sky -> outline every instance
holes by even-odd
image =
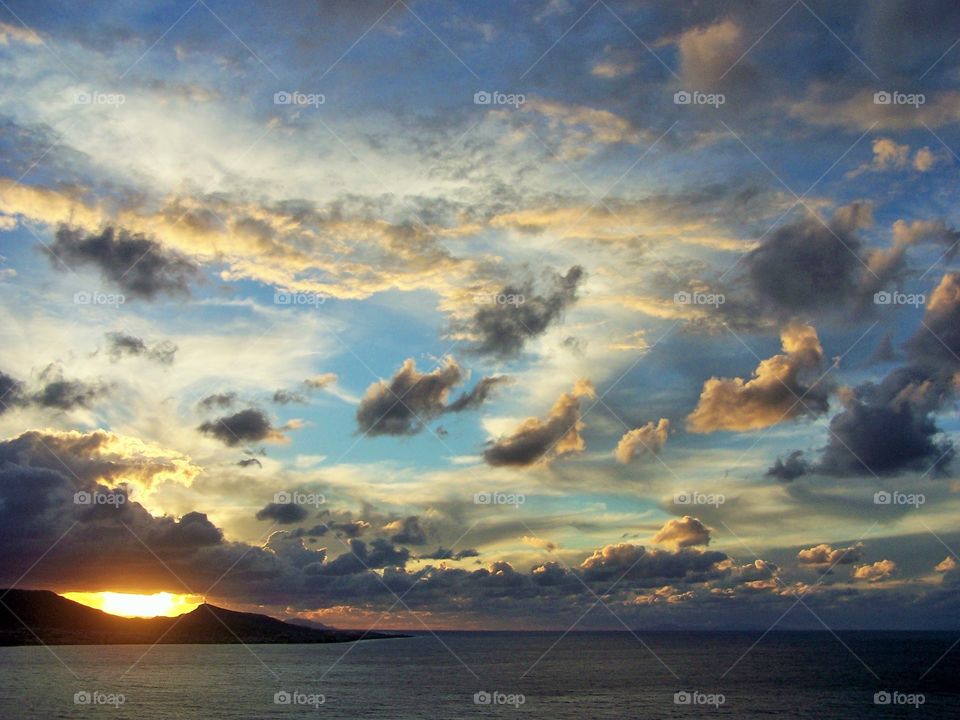
[[[0,11],[0,584],[68,592],[172,593],[340,626],[419,629],[846,628],[956,628],[960,493],[954,450],[960,370],[960,284],[956,198],[960,140],[960,6],[931,0],[868,2],[664,2],[533,0],[529,3],[324,0],[237,4],[218,0],[53,4],[3,0]]]

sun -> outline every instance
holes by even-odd
[[[205,601],[201,596],[177,594],[162,592],[149,595],[109,592],[65,592],[63,596],[74,601],[103,611],[115,615],[127,617],[150,617],[161,616],[174,617],[191,611]]]

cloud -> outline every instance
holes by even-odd
[[[705,382],[696,408],[687,418],[687,429],[695,433],[710,433],[720,430],[743,431],[759,429],[807,415],[817,416],[828,410],[829,385],[818,379],[824,356],[816,331],[812,326],[793,322],[781,331],[781,340],[784,353],[762,361],[748,382],[740,378],[711,378]]]
[[[69,380],[64,378],[62,368],[56,364],[51,364],[44,369],[40,376],[42,387],[31,395],[29,400],[34,404],[41,407],[67,411],[79,408],[90,408],[94,401],[107,393],[107,387],[101,383],[89,383],[78,380]]]
[[[229,392],[212,394],[201,399],[198,403],[198,408],[204,410],[221,409],[227,409],[233,406],[238,397],[236,392]]]
[[[863,559],[863,552],[862,545],[858,544],[850,547],[834,549],[829,544],[820,544],[813,547],[799,551],[797,556],[798,562],[804,565],[827,566],[853,564]]]
[[[732,19],[724,19],[712,25],[687,30],[677,39],[677,46],[680,53],[682,82],[691,90],[707,91],[714,87],[721,77],[730,71],[741,57],[746,47],[743,42],[743,29]]]
[[[874,89],[866,89],[844,97],[830,97],[825,85],[812,85],[805,99],[788,104],[788,111],[793,115],[811,124],[827,127],[840,127],[863,132],[870,130],[889,131],[931,128],[935,129],[956,123],[960,117],[960,92],[950,90],[927,93],[923,104],[918,105],[899,103],[880,104],[874,101]]]
[[[654,549],[648,550],[644,547],[625,543],[604,546],[597,550],[582,562],[579,568],[587,581],[614,580],[644,580],[668,578],[680,578],[717,572],[718,564],[728,559],[724,553],[691,549],[681,549],[676,552]]]
[[[390,533],[390,541],[397,544],[424,545],[427,540],[425,531],[421,526],[419,516],[409,516],[392,522],[384,526],[384,531]]]
[[[198,431],[219,440],[228,446],[233,447],[244,443],[264,441],[283,441],[285,437],[271,422],[264,412],[255,408],[248,408],[229,416],[225,416],[211,421],[206,421],[198,427]]]
[[[162,294],[182,296],[189,294],[189,284],[198,277],[198,269],[190,260],[141,235],[133,235],[126,231],[109,227],[96,235],[62,225],[56,232],[54,241],[47,250],[49,260],[55,268],[62,270],[78,265],[92,265],[99,269],[100,274],[132,298],[153,299]]]
[[[585,442],[580,434],[582,428],[580,399],[595,397],[595,390],[589,381],[581,379],[576,382],[573,391],[561,394],[545,420],[533,417],[527,419],[514,431],[493,441],[484,453],[485,462],[493,466],[527,466],[542,462],[546,463],[557,457],[582,452],[585,448]]]
[[[112,361],[116,362],[126,355],[136,357],[141,356],[162,364],[168,365],[173,364],[178,347],[170,341],[162,341],[150,347],[141,338],[120,332],[111,332],[106,335],[108,342],[108,353]]]
[[[308,389],[317,390],[323,389],[337,382],[338,376],[334,373],[325,373],[323,374],[314,376],[304,380],[304,384]]]
[[[960,566],[955,558],[951,556],[947,556],[944,560],[937,564],[934,568],[935,572],[942,573],[952,572]]]
[[[865,580],[869,582],[877,582],[889,578],[896,569],[896,563],[890,560],[884,559],[869,565],[862,565],[855,567],[852,576],[855,580]]]
[[[302,394],[283,389],[279,389],[272,395],[272,402],[280,405],[295,404],[305,404],[308,402],[307,397]]]
[[[478,557],[480,554],[476,549],[470,548],[455,552],[452,550],[440,547],[437,550],[429,554],[419,556],[419,559],[448,560],[459,561],[465,559]]]
[[[551,541],[541,538],[533,536],[524,536],[520,539],[524,544],[551,552],[557,549],[559,545]]]
[[[531,278],[521,283],[506,285],[490,298],[517,298],[517,302],[492,302],[480,304],[469,320],[452,323],[457,337],[470,340],[473,353],[504,359],[516,357],[521,353],[527,341],[540,336],[552,325],[560,320],[565,310],[577,300],[577,290],[584,277],[584,270],[579,266],[573,266],[565,275],[553,274],[546,278],[547,289],[540,292]]]
[[[648,455],[657,455],[666,444],[668,438],[670,423],[668,419],[662,418],[656,423],[651,421],[640,427],[630,430],[623,435],[614,451],[614,455],[617,461],[626,465],[636,458]]]
[[[698,519],[690,516],[683,516],[681,519],[669,519],[651,540],[655,543],[671,545],[677,548],[710,545],[710,529]]]
[[[747,254],[743,261],[760,306],[772,305],[782,315],[791,317],[800,312],[845,308],[869,294],[871,301],[875,279],[869,273],[866,262],[860,257],[863,244],[856,230],[872,226],[872,207],[861,202],[838,208],[828,223],[808,215],[777,229],[759,246]]]
[[[270,503],[256,513],[256,520],[272,520],[278,524],[291,524],[303,521],[308,517],[308,511],[300,505],[293,503]]]
[[[927,302],[922,325],[908,343],[911,358],[924,365],[930,365],[950,371],[960,367],[960,273],[947,273],[942,278]]]
[[[8,410],[19,405],[23,402],[23,385],[20,381],[5,373],[0,370],[0,415]]]
[[[791,452],[784,458],[777,458],[774,464],[766,471],[765,476],[777,479],[785,482],[789,482],[806,474],[809,468],[803,456],[803,451],[796,450]]]
[[[389,382],[381,381],[370,385],[361,401],[356,414],[359,431],[372,436],[383,435],[413,435],[422,431],[425,423],[447,413],[454,413],[479,407],[487,399],[492,388],[504,381],[503,377],[485,377],[472,389],[448,404],[450,390],[465,381],[466,373],[453,357],[447,356],[435,370],[427,373],[417,372],[414,359],[407,359]]]

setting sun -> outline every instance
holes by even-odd
[[[73,601],[116,615],[127,617],[148,617],[163,616],[174,617],[193,610],[203,602],[203,597],[195,595],[183,595],[164,592],[149,595],[108,592],[69,592],[62,595]]]

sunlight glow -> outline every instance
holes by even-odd
[[[76,602],[116,615],[127,617],[150,617],[161,616],[174,617],[193,610],[205,600],[199,595],[182,595],[162,592],[149,595],[107,592],[65,592],[63,596]]]

